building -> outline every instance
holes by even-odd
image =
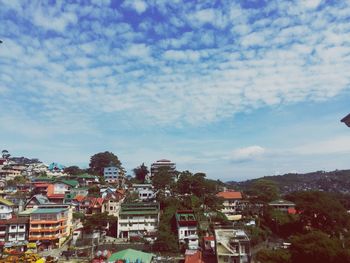
[[[48,198],[47,197],[47,196],[41,194],[37,194],[37,195],[32,196],[27,202],[25,206],[25,209],[36,208],[39,206],[44,205],[52,204]]]
[[[185,247],[183,248],[195,250],[197,249],[199,245],[198,238],[198,223],[192,210],[178,210],[175,215],[178,233],[178,239],[180,247]]]
[[[147,201],[152,200],[156,197],[156,193],[152,184],[133,184],[132,187],[134,192],[137,192],[139,197],[139,200],[143,201]]]
[[[271,207],[280,211],[283,212],[290,214],[296,214],[295,203],[288,201],[280,199],[269,203],[268,205]]]
[[[107,183],[113,183],[117,184],[118,182],[119,173],[119,169],[116,167],[114,166],[104,167],[104,178]]]
[[[28,238],[28,225],[29,221],[28,217],[22,217],[12,216],[12,217],[5,220],[0,220],[0,242],[3,242],[5,247],[13,247],[22,246],[22,247],[26,245]]]
[[[165,168],[169,170],[170,172],[174,172],[174,176],[175,174],[176,168],[176,164],[170,161],[171,160],[161,159],[151,164],[151,170],[150,168],[151,174],[150,172],[150,177],[147,177],[146,180],[147,181],[149,182],[151,178],[155,175],[160,168]]]
[[[202,251],[196,250],[186,250],[185,255],[185,259],[184,263],[204,263],[203,257],[202,255]]]
[[[123,238],[131,238],[136,237],[151,236],[155,234],[158,228],[160,208],[158,203],[123,203],[119,212],[117,236]]]
[[[220,211],[226,216],[228,220],[232,221],[239,220],[242,218],[242,208],[241,206],[242,196],[241,192],[229,191],[225,191],[221,192],[218,192],[216,196],[223,199],[223,209]]]
[[[44,207],[39,207],[30,212],[29,231],[29,242],[38,242],[42,247],[47,248],[51,248],[60,247],[70,234],[72,226],[72,219],[70,216],[70,212],[68,207],[52,207],[48,208]]]
[[[246,233],[242,230],[233,229],[232,227],[226,228],[217,227],[214,231],[215,235],[216,245],[215,243],[216,250],[217,262],[220,263],[228,262],[233,263],[251,263],[251,253],[250,242],[249,238]]]
[[[10,201],[3,198],[0,198],[0,220],[6,220],[11,218],[12,216],[14,204]]]
[[[348,115],[344,117],[341,121],[341,122],[345,123],[349,128],[350,126],[350,114],[348,114]]]
[[[64,200],[67,193],[70,193],[71,189],[76,188],[77,188],[79,184],[78,181],[74,180],[59,180],[47,185],[47,197],[51,202],[56,203],[62,204]]]

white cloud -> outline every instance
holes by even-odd
[[[141,14],[145,12],[147,8],[148,7],[146,2],[141,0],[126,0],[123,4],[123,6],[128,7],[134,9],[137,13]]]
[[[229,157],[231,161],[236,162],[241,162],[250,161],[258,159],[264,155],[266,151],[263,147],[254,145],[256,146],[249,146],[244,148],[240,148],[233,151]]]

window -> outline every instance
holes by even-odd
[[[16,229],[16,225],[11,225],[11,230],[12,230]]]

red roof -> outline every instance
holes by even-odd
[[[297,212],[295,208],[294,207],[290,207],[289,209],[288,207],[288,214],[296,214]]]
[[[76,195],[74,199],[78,201],[78,202],[82,202],[84,200],[85,196],[81,195],[77,195],[77,197]]]
[[[218,195],[216,196],[221,197],[225,199],[242,199],[242,195],[241,192],[227,191],[223,191],[225,192],[220,192],[216,194]]]

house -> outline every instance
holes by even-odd
[[[119,213],[118,222],[117,237],[126,238],[142,237],[146,235],[150,236],[155,234],[158,228],[160,212],[159,203],[122,203]]]
[[[107,262],[109,263],[122,262],[137,263],[141,262],[144,263],[151,263],[155,257],[155,255],[153,254],[140,251],[132,249],[126,249],[115,253],[114,253],[109,257]]]
[[[120,169],[114,166],[108,166],[110,167],[106,167],[105,166],[103,175],[104,175],[105,182],[109,183],[113,183],[118,184],[119,170]]]
[[[25,209],[34,208],[39,206],[42,205],[52,204],[52,203],[47,197],[47,196],[41,194],[37,194],[37,195],[32,196],[27,202],[25,206]]]
[[[48,170],[53,173],[62,173],[64,170],[65,166],[62,165],[58,163],[52,162],[54,163],[52,163],[48,166]]]
[[[49,200],[54,203],[58,203],[62,204],[64,201],[66,193],[70,193],[71,189],[75,188],[79,185],[78,181],[74,180],[67,180],[61,179],[63,180],[58,180],[52,183],[47,186],[47,194],[46,194]]]
[[[198,223],[192,210],[178,210],[175,215],[178,233],[178,239],[180,247],[183,246],[189,249],[197,250],[198,246],[198,232],[197,227],[198,229]]]
[[[153,199],[156,197],[156,193],[152,184],[133,184],[132,187],[133,191],[138,193],[139,199],[139,200],[144,201],[148,201]]]
[[[216,244],[215,243],[216,250],[217,262],[220,263],[228,262],[237,263],[251,263],[251,254],[250,241],[248,235],[242,230],[233,229],[232,227],[221,227],[219,226],[214,229]]]
[[[216,196],[223,199],[223,209],[220,211],[226,216],[228,220],[233,221],[240,220],[242,217],[242,208],[241,206],[242,196],[241,192],[229,191],[224,191],[216,194]]]
[[[53,248],[60,247],[70,234],[72,226],[72,219],[70,215],[69,207],[39,207],[30,212],[29,231],[29,242],[37,242],[44,248]]]
[[[25,217],[21,217],[13,216],[12,217],[5,220],[4,219],[0,220],[0,242],[4,242],[4,246],[7,247],[21,247],[22,252],[27,243],[28,237],[28,228],[29,218]]]
[[[100,197],[94,197],[86,196],[81,202],[81,203],[79,206],[79,211],[84,213],[87,215],[91,215],[97,213],[101,213],[105,212],[104,209],[103,202],[104,204],[104,198]]]
[[[0,220],[6,220],[11,218],[12,216],[14,204],[10,201],[3,198],[0,198]]]
[[[91,175],[86,173],[84,174],[83,174],[72,176],[69,177],[71,178],[78,181],[80,186],[87,186],[97,184],[99,183],[98,177],[94,175]]]
[[[211,254],[215,253],[215,237],[213,236],[204,236],[203,239],[203,251],[207,253],[207,254]]]
[[[282,212],[284,212],[290,214],[296,214],[295,203],[286,200],[281,199],[273,201],[268,204],[269,206]]]

